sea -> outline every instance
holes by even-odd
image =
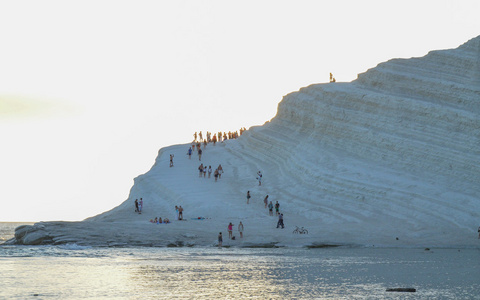
[[[199,247],[91,247],[72,244],[36,246],[0,245],[0,299],[480,299],[480,249],[452,249],[348,247],[318,248],[235,248]],[[0,223],[0,243],[13,237],[15,227],[24,223]],[[415,289],[415,292],[391,292],[387,289]]]

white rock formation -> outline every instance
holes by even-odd
[[[149,172],[136,178],[129,197],[125,202],[110,211],[89,219],[75,226],[90,229],[80,235],[68,225],[45,224],[53,241],[60,230],[68,239],[99,244],[114,244],[118,243],[158,245],[173,244],[214,244],[218,231],[226,232],[227,222],[245,223],[245,239],[229,242],[233,245],[299,245],[346,244],[412,246],[478,246],[477,231],[480,220],[480,36],[453,50],[432,51],[423,58],[393,59],[363,73],[352,83],[333,83],[312,85],[285,96],[279,105],[277,115],[263,126],[250,128],[241,138],[206,148],[201,161],[215,168],[221,163],[226,172],[218,182],[198,177],[197,168],[200,163],[195,154],[190,161],[185,154],[189,145],[178,145],[161,149],[154,165]],[[276,219],[269,216],[263,205],[263,199],[267,193],[274,202],[278,200],[285,215],[286,230],[275,229]],[[147,221],[157,216],[174,218],[174,205],[183,205],[188,221],[165,225],[153,225]],[[142,197],[145,202],[143,215],[134,214],[133,201]],[[309,234],[302,236],[291,235],[293,224],[309,228]],[[259,169],[265,174],[262,186],[258,186],[255,175]],[[175,167],[168,168],[169,153],[175,154]],[[246,204],[245,195],[248,189],[253,194],[251,204]],[[195,221],[191,217],[205,217],[209,219]]]

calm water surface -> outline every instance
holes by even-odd
[[[302,249],[281,248],[275,249],[215,248],[101,248],[81,247],[73,244],[60,246],[0,246],[0,299],[246,299],[455,299],[480,299],[480,251],[476,249],[435,249],[428,251],[421,249],[352,248]],[[384,290],[394,287],[412,287],[417,289],[417,293],[389,293]]]

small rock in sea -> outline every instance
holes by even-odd
[[[416,289],[414,288],[390,288],[385,291],[389,292],[416,292]]]

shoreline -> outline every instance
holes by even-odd
[[[184,231],[185,226],[179,225],[192,222],[175,221],[170,224],[146,224],[142,222],[124,222],[120,223],[84,221],[76,222],[57,221],[55,222],[40,222],[33,225],[21,225],[16,228],[14,238],[4,241],[0,246],[41,246],[76,245],[82,247],[120,248],[139,247],[175,248],[180,247],[217,247],[216,236],[217,230],[200,226]],[[278,229],[272,231],[280,234],[269,236],[270,230],[252,237],[247,230],[243,239],[225,239],[222,248],[305,248],[309,249],[332,248],[368,248],[421,249],[428,251],[435,249],[480,249],[479,245],[472,244],[466,245],[455,244],[415,243],[411,241],[407,243],[387,243],[379,237],[375,242],[366,243],[359,240],[345,242],[308,234],[294,234],[290,232],[292,228],[286,227],[287,230]],[[168,231],[163,229],[168,226]],[[105,228],[99,231],[98,228]]]

